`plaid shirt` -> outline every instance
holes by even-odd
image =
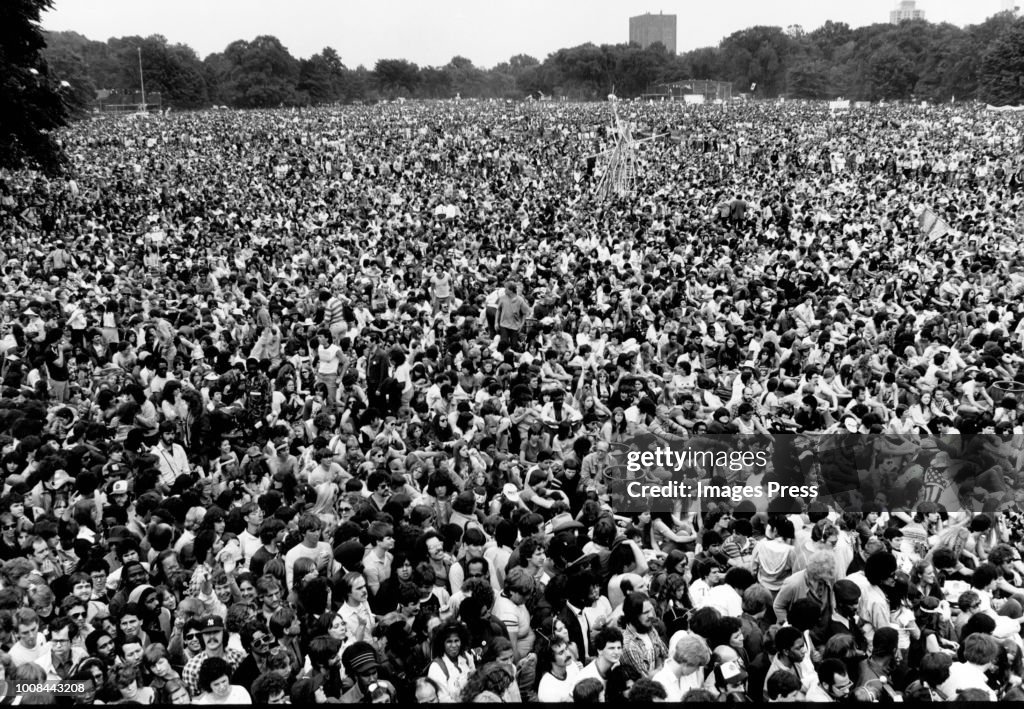
[[[639,634],[628,624],[623,631],[623,651],[621,659],[622,664],[632,666],[640,672],[643,676],[648,677],[662,666],[667,657],[667,647],[656,631],[652,630],[644,635]],[[644,641],[646,637],[650,640],[650,644]]]
[[[204,650],[187,662],[181,673],[182,679],[191,696],[198,697],[201,693],[198,683],[198,677],[200,668],[202,664],[209,656]],[[230,648],[225,648],[222,655],[223,659],[230,665],[232,674],[237,670],[239,666],[245,658],[245,654],[234,649]]]

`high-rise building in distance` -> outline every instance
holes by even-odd
[[[897,24],[903,21],[912,20],[925,20],[925,11],[917,9],[915,0],[900,0],[897,8],[890,13],[890,24]]]
[[[676,15],[666,15],[660,13],[656,15],[650,13],[629,18],[629,41],[638,45],[642,48],[646,48],[658,41],[671,53],[676,53],[676,26],[677,19]]]

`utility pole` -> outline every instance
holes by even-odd
[[[144,113],[146,109],[146,103],[144,83],[142,62],[141,51],[141,46],[138,49],[138,55],[140,74],[141,102],[141,109]]]

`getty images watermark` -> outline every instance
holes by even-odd
[[[796,510],[797,502],[823,498],[845,509],[856,510],[866,502],[915,504],[927,500],[941,504],[948,512],[995,510],[1019,504],[1024,511],[1024,455],[1011,437],[983,434],[972,436],[911,436],[839,433],[835,434],[747,435],[706,434],[681,441],[647,433],[610,446],[602,486],[617,514],[636,514],[646,511],[678,513],[681,507],[692,510],[692,502],[734,504],[751,499],[761,511],[776,499],[773,509]]]
[[[785,485],[777,481],[769,481],[765,484],[724,484],[692,479],[660,481],[656,471],[669,471],[675,475],[688,471],[724,471],[728,473],[740,473],[751,470],[766,471],[771,461],[770,451],[767,447],[755,450],[711,450],[688,447],[676,449],[666,445],[650,450],[630,450],[626,452],[626,472],[632,474],[653,473],[650,478],[625,480],[625,492],[629,497],[641,499],[705,498],[710,499],[727,498],[735,502],[745,499],[765,497],[818,497],[818,484],[802,485]]]

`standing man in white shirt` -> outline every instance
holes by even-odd
[[[317,516],[308,513],[302,515],[298,522],[298,530],[303,540],[288,552],[285,557],[287,588],[293,588],[293,574],[295,562],[300,558],[308,558],[314,561],[320,574],[329,577],[333,572],[333,554],[330,544],[320,540],[323,524]]]
[[[328,403],[333,407],[336,401],[340,365],[343,357],[342,350],[332,339],[331,330],[324,328],[318,331],[319,345],[316,354],[317,365],[316,376],[316,381],[325,383],[328,391]]]
[[[169,421],[164,421],[159,426],[160,440],[149,452],[157,458],[161,486],[165,494],[169,491],[178,477],[189,474],[191,470],[187,454],[181,445],[175,442],[176,430],[175,424]]]
[[[453,279],[451,274],[445,269],[444,264],[439,261],[436,265],[435,271],[430,279],[433,311],[436,313],[448,308],[452,300],[452,293]]]
[[[264,519],[264,512],[255,501],[251,501],[242,507],[242,516],[246,523],[246,529],[241,532],[238,537],[246,565],[262,545],[258,533],[259,528]]]
[[[47,653],[48,648],[44,637],[40,632],[40,621],[36,612],[30,608],[24,607],[18,609],[14,615],[14,625],[18,640],[10,649],[9,654],[15,668],[31,662],[35,662]]]

